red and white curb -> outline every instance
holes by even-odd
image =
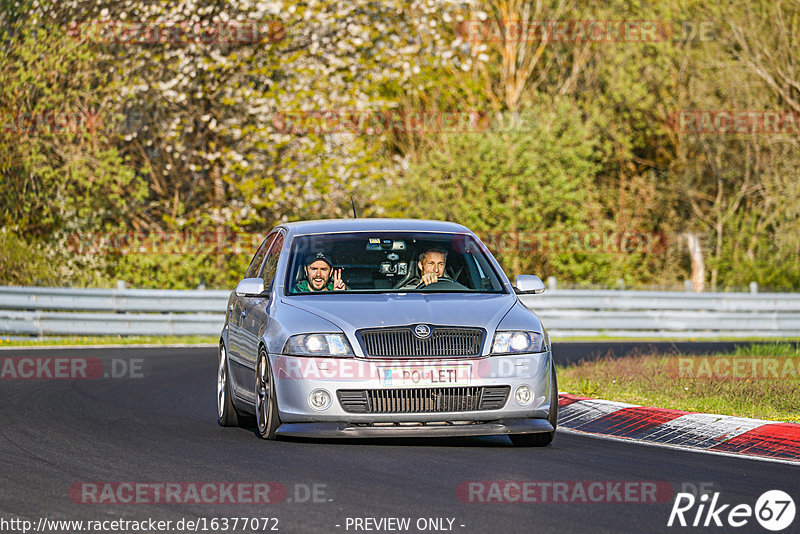
[[[560,393],[558,427],[580,432],[676,447],[789,461],[800,462],[800,424],[683,411],[639,406]]]

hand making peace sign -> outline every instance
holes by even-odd
[[[333,286],[334,290],[345,290],[346,286],[344,282],[341,277],[341,269],[333,270]]]

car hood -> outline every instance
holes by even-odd
[[[422,323],[436,325],[481,327],[492,333],[500,321],[517,302],[514,294],[450,294],[402,293],[400,294],[336,294],[294,296],[282,299],[283,303],[317,315],[335,324],[348,334],[363,328],[375,328],[408,325]]]

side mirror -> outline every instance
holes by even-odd
[[[537,276],[531,275],[518,275],[516,279],[516,292],[520,294],[542,294],[545,290],[545,286],[541,279]]]
[[[237,286],[235,292],[237,296],[260,296],[264,291],[264,280],[260,278],[246,278],[241,280]]]

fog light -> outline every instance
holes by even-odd
[[[527,385],[522,385],[517,388],[515,392],[515,399],[518,404],[522,406],[526,406],[530,404],[533,398],[533,391],[531,387]]]
[[[331,397],[329,393],[325,390],[321,389],[317,389],[312,392],[309,397],[309,404],[313,409],[321,411],[327,409],[331,404]]]

